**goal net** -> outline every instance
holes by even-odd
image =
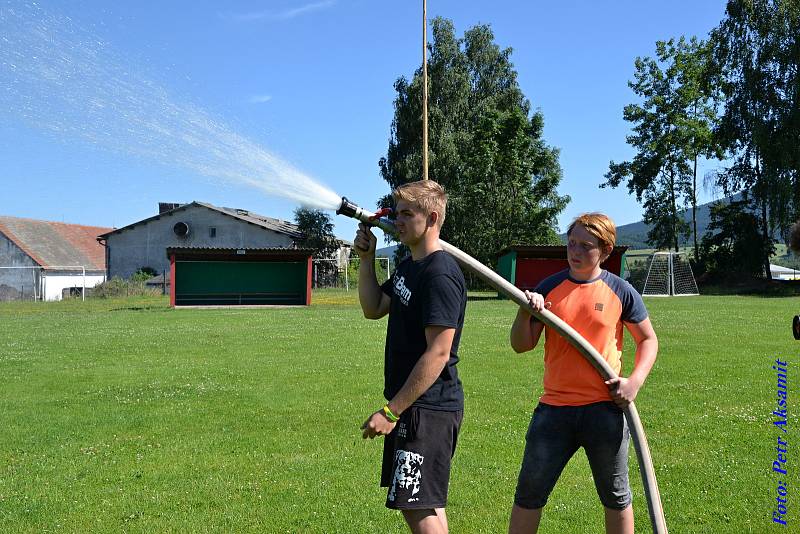
[[[644,296],[676,296],[699,295],[699,291],[688,260],[685,255],[672,252],[656,252],[651,256],[645,281],[642,292]]]

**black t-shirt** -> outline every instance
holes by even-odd
[[[384,395],[389,401],[396,395],[405,383],[415,365],[427,348],[425,326],[442,326],[456,329],[448,362],[433,385],[413,403],[417,406],[447,411],[463,410],[463,389],[457,373],[456,365],[459,359],[457,354],[464,318],[466,303],[466,287],[463,275],[455,260],[446,252],[439,250],[416,262],[409,257],[400,263],[390,279],[381,286],[382,291],[391,297],[385,352],[385,382]]]

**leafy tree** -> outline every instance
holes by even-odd
[[[299,230],[306,235],[302,246],[314,250],[313,257],[317,259],[335,259],[335,254],[339,247],[338,241],[333,233],[334,226],[329,215],[321,210],[310,209],[301,207],[294,210],[295,221]],[[338,266],[335,261],[325,262],[316,262],[316,282],[332,280],[338,276]]]
[[[797,221],[791,228],[789,236],[789,240],[787,242],[788,247],[796,254],[800,254],[800,221]]]
[[[677,252],[680,239],[694,233],[695,255],[698,251],[696,221],[697,199],[697,162],[700,157],[708,157],[716,153],[711,129],[715,118],[714,90],[706,74],[710,49],[706,42],[682,37],[678,40],[660,41],[656,42],[656,58],[636,58],[634,80],[628,84],[643,100],[641,104],[629,104],[624,109],[623,115],[625,120],[634,124],[633,134],[627,137],[627,142],[638,150],[633,160],[620,163],[610,162],[606,180],[600,187],[617,187],[625,180],[629,191],[641,202],[644,198],[644,221],[653,227],[648,234],[648,242],[657,248],[674,248]],[[687,205],[692,207],[692,227],[685,223],[680,215],[680,208]]]
[[[556,189],[561,179],[558,150],[547,145],[543,139],[543,116],[539,111],[533,112],[517,81],[517,74],[510,60],[512,49],[500,49],[489,26],[479,25],[466,31],[463,38],[457,38],[451,21],[437,17],[432,24],[433,41],[429,46],[429,177],[446,187],[449,199],[442,237],[484,263],[494,264],[496,251],[513,244],[557,243],[556,218],[570,198],[558,195]],[[422,178],[422,91],[421,68],[410,81],[401,76],[395,83],[395,110],[387,154],[379,163],[381,176],[392,188]],[[379,200],[381,206],[391,206],[391,196]]]
[[[692,212],[692,233],[695,257],[699,255],[697,224],[697,193],[698,161],[701,157],[721,159],[723,152],[713,134],[713,129],[718,119],[718,103],[721,96],[712,74],[712,45],[706,41],[699,41],[693,36],[687,43],[683,37],[675,44],[670,44],[670,54],[673,58],[678,80],[676,92],[683,105],[683,113],[678,122],[679,126],[683,131],[688,144],[687,155],[692,158],[692,181],[690,201]]]
[[[749,208],[750,201],[746,198],[740,201],[718,202],[711,206],[711,221],[702,242],[700,259],[705,271],[724,278],[739,275],[760,275],[762,271],[762,258],[764,254],[770,255],[774,253],[774,248],[771,242],[764,242],[761,238],[758,216]]]
[[[315,250],[314,256],[321,259],[330,258],[339,248],[338,240],[333,233],[334,226],[329,215],[321,210],[311,209],[301,207],[294,210],[295,222],[299,230],[306,236],[303,242],[303,247]]]
[[[729,0],[726,9],[726,17],[712,33],[716,72],[725,97],[724,111],[715,134],[734,162],[712,176],[718,186],[727,194],[745,189],[752,193],[750,206],[757,210],[760,234],[761,266],[765,276],[770,277],[769,257],[775,229],[785,236],[800,207],[800,120],[798,94],[800,90],[798,67],[800,63],[800,3],[796,0]]]
[[[645,201],[643,205],[644,209],[643,222],[649,226],[646,242],[658,248],[669,248],[674,245],[676,236],[688,236],[691,231],[690,225],[681,216],[675,217],[674,195],[667,189],[660,190],[648,190],[644,192]]]

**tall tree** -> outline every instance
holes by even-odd
[[[722,158],[723,152],[713,134],[713,129],[718,119],[717,108],[721,96],[718,86],[714,84],[712,53],[713,49],[709,41],[699,41],[693,36],[688,42],[682,37],[676,44],[671,40],[669,55],[674,58],[673,68],[677,71],[677,85],[675,89],[682,106],[682,116],[679,120],[679,128],[683,130],[688,145],[687,156],[692,157],[692,182],[689,201],[692,209],[692,233],[695,259],[700,255],[697,228],[698,162],[700,158]]]
[[[617,187],[624,182],[640,203],[644,199],[644,221],[651,225],[647,241],[657,248],[674,248],[677,252],[680,238],[693,234],[696,256],[698,252],[696,221],[697,197],[697,162],[700,157],[708,157],[715,152],[711,132],[715,114],[714,93],[705,73],[708,62],[709,48],[706,42],[682,37],[678,40],[660,41],[656,42],[656,58],[636,58],[634,80],[628,84],[643,101],[639,104],[629,104],[624,109],[623,116],[626,121],[633,123],[633,134],[627,137],[627,142],[638,150],[633,160],[620,163],[610,162],[606,180],[600,187]],[[683,206],[692,206],[692,226],[687,225],[679,213]]]
[[[800,51],[800,2],[796,0],[729,0],[726,9],[726,17],[712,33],[716,69],[725,98],[724,112],[715,133],[733,161],[731,165],[715,173],[716,184],[727,194],[743,190],[748,191],[751,205],[757,210],[761,237],[762,265],[764,276],[770,277],[770,253],[775,231],[786,235],[800,208],[800,158],[798,116],[798,106]]]
[[[451,21],[437,17],[432,23],[433,40],[429,45],[429,177],[445,186],[449,199],[442,237],[484,263],[494,264],[496,252],[509,245],[528,243],[557,243],[556,218],[570,198],[558,195],[557,188],[562,176],[556,149],[547,145],[543,138],[543,116],[539,111],[533,112],[517,81],[517,74],[510,60],[512,49],[499,47],[489,26],[479,25],[466,31],[463,38],[457,38]],[[387,154],[379,163],[381,175],[392,188],[422,178],[421,135],[421,72],[419,68],[411,81],[402,76],[395,83],[395,110]],[[392,204],[388,196],[378,202],[384,206]]]
[[[301,207],[294,210],[295,222],[299,230],[305,234],[304,247],[315,250],[315,256],[319,258],[329,258],[339,247],[338,241],[333,232],[334,226],[330,216],[323,211]]]
[[[313,255],[314,259],[331,260],[336,259],[335,254],[339,248],[339,243],[333,232],[334,226],[329,215],[323,211],[301,207],[294,210],[295,222],[305,237],[302,243],[303,247],[314,250]],[[334,260],[324,262],[316,262],[315,280],[318,284],[336,277],[338,273],[338,265]]]

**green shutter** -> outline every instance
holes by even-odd
[[[307,262],[281,262],[185,261],[176,261],[175,287],[176,305],[225,305],[248,304],[305,304],[307,285]]]
[[[515,285],[516,275],[517,251],[510,251],[498,259],[498,273],[510,283]],[[498,293],[498,298],[504,298],[502,294]]]

